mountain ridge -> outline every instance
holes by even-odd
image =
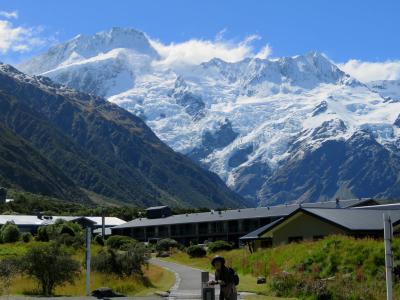
[[[0,65],[0,82],[2,114],[0,118],[0,123],[28,142],[36,149],[59,167],[65,175],[79,187],[119,201],[144,206],[155,205],[164,203],[174,206],[190,206],[235,207],[249,204],[230,191],[216,175],[202,169],[182,155],[175,152],[160,141],[142,120],[121,108],[98,97],[79,92],[54,83],[49,78],[28,76],[7,65]]]
[[[96,94],[105,95],[110,102],[115,103],[141,117],[160,138],[175,150],[188,155],[202,166],[218,174],[231,188],[252,201],[282,203],[299,201],[297,192],[278,198],[278,192],[271,194],[267,185],[279,187],[277,174],[285,169],[285,163],[289,160],[300,168],[304,153],[301,148],[307,149],[308,155],[318,155],[320,149],[330,150],[322,146],[327,142],[333,141],[357,148],[354,143],[345,143],[360,132],[368,132],[378,144],[396,156],[400,153],[400,132],[395,125],[400,109],[400,102],[396,101],[397,85],[391,82],[375,83],[362,83],[344,72],[323,54],[314,52],[296,56],[270,59],[246,58],[237,62],[226,62],[218,58],[196,65],[175,67],[162,64],[159,57],[140,56],[126,48],[112,50],[107,53],[82,60],[80,64],[63,65],[61,69],[46,70],[46,75],[61,83]],[[318,197],[313,194],[311,185],[305,188],[315,201],[330,199],[348,187],[347,183],[326,178],[327,184],[337,192],[331,194],[322,192]],[[400,197],[396,190],[385,189],[368,197]],[[360,183],[351,185],[349,195],[359,197]],[[370,166],[374,165],[373,157],[366,150],[364,159]],[[396,182],[399,173],[393,172],[387,182]],[[298,165],[292,161],[293,155],[300,161]],[[114,67],[118,61],[123,67]],[[339,179],[341,174],[333,174]],[[389,156],[384,157],[392,162]]]

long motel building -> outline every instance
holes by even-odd
[[[225,240],[238,245],[241,238],[257,229],[277,221],[292,214],[300,208],[308,208],[345,209],[377,205],[378,203],[372,199],[350,199],[312,203],[308,203],[239,209],[225,210],[213,210],[207,212],[173,215],[170,208],[166,206],[151,207],[146,210],[146,217],[138,218],[120,225],[110,228],[112,235],[123,235],[130,236],[139,241],[146,242],[155,242],[160,239],[171,238],[186,245],[193,243],[205,243],[217,240]]]

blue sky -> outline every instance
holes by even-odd
[[[114,26],[131,27],[141,30],[153,39],[159,40],[162,44],[181,43],[193,39],[215,41],[221,39],[230,43],[240,43],[250,36],[258,36],[251,41],[252,52],[256,53],[268,44],[269,55],[275,57],[296,55],[315,50],[323,53],[336,62],[346,62],[353,59],[363,62],[397,62],[400,58],[400,1],[375,1],[361,0],[345,1],[305,0],[257,1],[251,0],[241,1],[203,0],[199,1],[179,0],[115,1],[90,0],[82,1],[74,0],[56,1],[0,0],[0,43],[0,61],[15,63],[41,52],[56,42],[69,39],[80,33],[91,34]],[[9,41],[16,35],[18,40],[13,44]],[[19,33],[12,29],[21,29]]]

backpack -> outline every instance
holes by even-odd
[[[233,281],[236,287],[238,285],[240,280],[239,281],[239,277],[237,273],[231,268],[229,268],[229,271],[232,276],[233,280]]]

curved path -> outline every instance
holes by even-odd
[[[193,268],[183,265],[174,263],[152,258],[151,263],[159,266],[169,270],[175,273],[176,278],[176,282],[174,286],[171,290],[169,299],[201,299],[201,270]],[[219,293],[219,289],[218,285],[215,290],[216,298],[218,300]],[[213,277],[210,273],[210,278],[214,278]],[[242,299],[240,296],[238,299]]]

